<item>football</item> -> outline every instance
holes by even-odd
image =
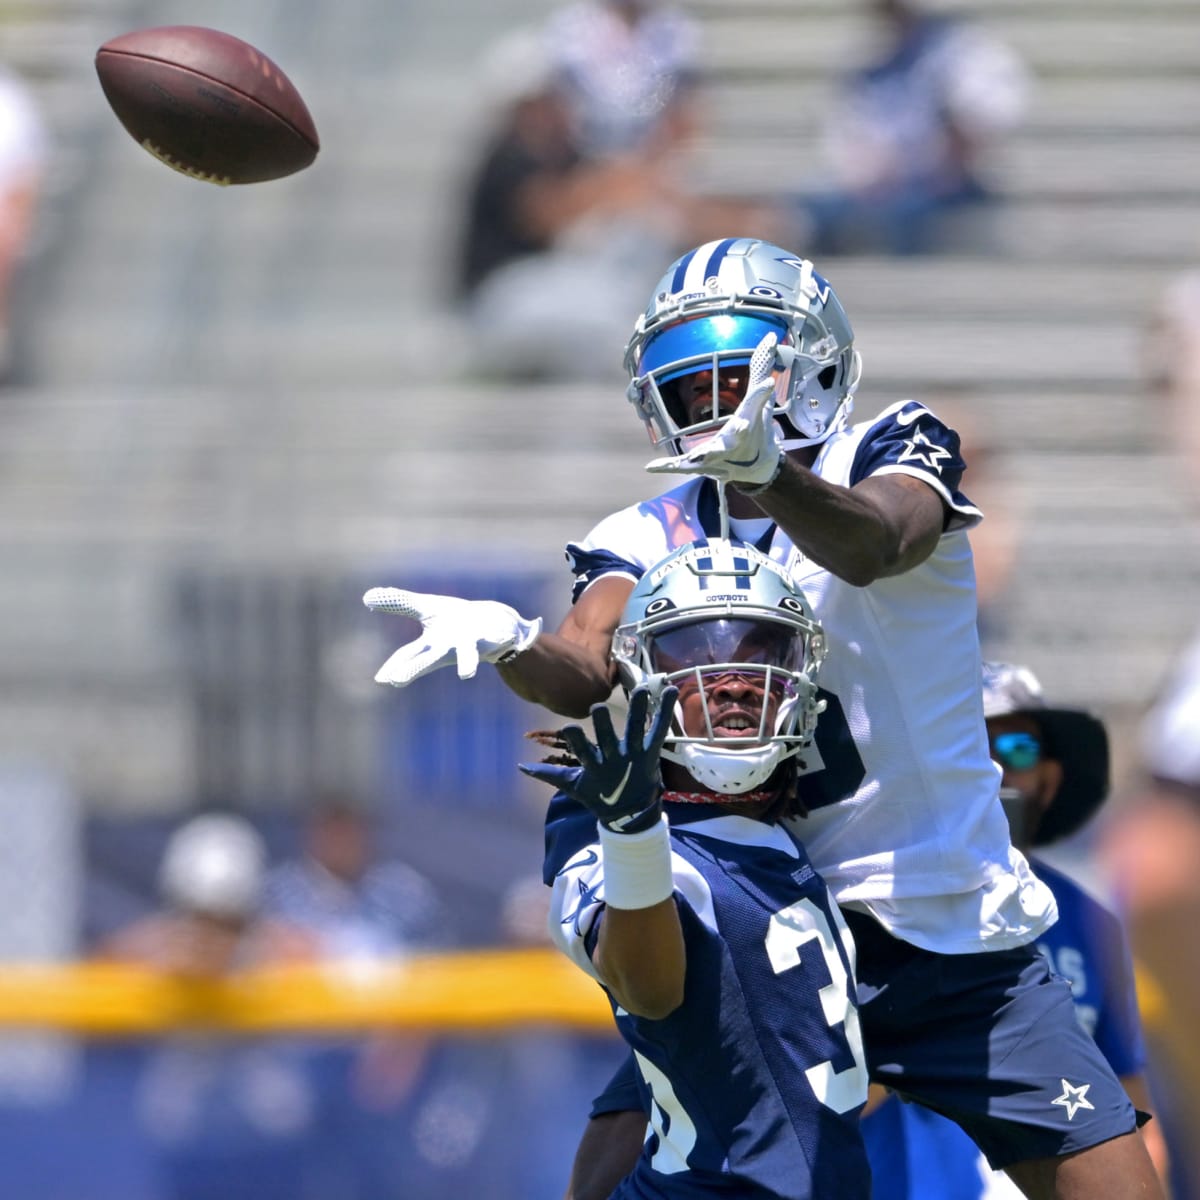
[[[196,26],[169,26],[132,31],[107,41],[97,51],[95,65],[103,93],[123,126],[140,145],[168,166],[192,178],[222,186],[260,182],[288,176],[310,165],[320,150],[315,124],[298,90],[279,67],[253,46],[227,33]]]

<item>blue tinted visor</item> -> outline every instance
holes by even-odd
[[[782,343],[788,335],[788,322],[756,314],[735,314],[724,313],[690,319],[668,327],[650,339],[641,356],[638,366],[638,375],[653,374],[660,384],[703,368],[703,359],[711,360],[713,353],[720,354],[722,365],[733,366],[748,363],[756,347],[768,333],[775,333]],[[673,367],[662,374],[657,372]]]

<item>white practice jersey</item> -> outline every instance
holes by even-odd
[[[825,443],[812,469],[827,481],[848,487],[873,474],[902,473],[922,479],[939,492],[952,517],[932,556],[910,572],[878,580],[866,588],[849,585],[805,557],[782,531],[768,524],[758,538],[754,522],[733,522],[733,531],[786,567],[802,587],[825,631],[828,649],[819,680],[828,706],[817,724],[817,758],[801,785],[809,816],[796,820],[795,831],[841,904],[870,911],[892,933],[924,948],[952,954],[1028,943],[1057,917],[1053,897],[1013,846],[998,794],[1000,773],[990,758],[983,714],[973,561],[966,531],[981,518],[978,510],[957,490],[963,469],[957,435],[919,403],[895,404],[873,421],[847,428]],[[602,520],[583,542],[567,547],[576,575],[576,598],[596,579],[615,572],[635,579],[681,544],[720,534],[715,484],[699,477]]]

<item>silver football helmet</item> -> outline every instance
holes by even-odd
[[[714,431],[728,414],[720,411],[717,381],[718,370],[747,365],[755,348],[768,332],[778,335],[777,365],[781,370],[772,411],[781,424],[784,449],[819,444],[845,425],[861,375],[861,355],[854,349],[852,327],[831,286],[808,261],[776,245],[750,238],[732,238],[705,244],[680,257],[662,277],[625,350],[625,366],[631,378],[628,392],[660,453],[677,455]],[[700,422],[691,417],[679,392],[681,379],[702,371],[712,371],[712,408]]]
[[[683,766],[705,789],[724,794],[741,794],[763,785],[781,763],[810,746],[823,702],[817,699],[816,679],[824,651],[824,636],[803,594],[784,571],[758,550],[739,542],[714,539],[693,542],[676,551],[645,574],[631,594],[613,638],[613,654],[627,690],[655,676],[680,687],[680,697],[662,756]],[[740,728],[720,735],[713,726],[709,697],[733,675],[749,681],[763,696],[758,728],[752,731],[745,713],[730,719]],[[688,736],[681,722],[685,697],[698,689],[707,731],[701,736]]]

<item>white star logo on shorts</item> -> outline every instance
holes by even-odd
[[[1085,1109],[1094,1111],[1094,1106],[1087,1098],[1087,1093],[1090,1088],[1091,1084],[1084,1084],[1077,1087],[1072,1085],[1067,1080],[1062,1079],[1063,1094],[1052,1101],[1052,1104],[1066,1107],[1068,1120],[1072,1120],[1078,1110]]]
[[[953,457],[950,451],[934,443],[923,433],[917,431],[905,444],[903,450],[897,459],[897,463],[910,462],[918,462],[936,472],[940,473],[942,461]]]

